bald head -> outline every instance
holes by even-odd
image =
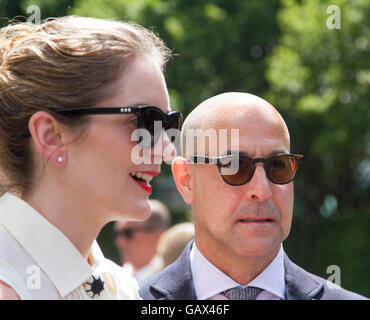
[[[214,265],[240,284],[247,284],[253,279],[247,271],[252,260],[256,263],[256,267],[269,264],[276,255],[290,230],[293,209],[294,191],[293,181],[296,165],[294,155],[290,155],[290,142],[288,129],[282,117],[274,107],[263,99],[251,94],[230,92],[218,95],[205,101],[195,108],[185,120],[182,133],[184,157],[176,157],[172,164],[172,171],[177,188],[185,202],[192,206],[195,230],[195,243],[200,252]],[[188,145],[197,146],[192,150]],[[230,154],[237,156],[221,157]],[[194,135],[194,130],[201,131]],[[233,132],[237,132],[235,140]]]
[[[184,122],[181,137],[183,149],[183,155],[189,155],[187,151],[188,149],[186,143],[189,143],[189,136],[193,141],[194,130],[202,130],[209,137],[211,130],[230,129],[236,129],[240,130],[240,136],[245,135],[254,135],[255,132],[265,130],[268,134],[281,136],[288,150],[290,147],[290,139],[288,129],[283,119],[279,113],[273,106],[263,99],[254,95],[248,93],[232,92],[228,92],[209,98],[196,107],[188,116]]]

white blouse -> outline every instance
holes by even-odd
[[[128,299],[140,299],[138,292],[138,282],[121,267],[104,257],[96,241],[94,241],[89,253],[89,264],[66,236],[23,200],[6,192],[0,199],[0,279],[14,290],[21,299],[56,300],[62,299],[69,300],[75,299],[79,300]]]

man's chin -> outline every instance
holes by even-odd
[[[244,241],[239,245],[234,247],[235,252],[242,257],[249,258],[270,258],[275,256],[278,252],[281,246],[281,242],[270,239],[265,239],[258,238],[254,239],[249,239],[248,241]]]

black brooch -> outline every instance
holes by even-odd
[[[104,289],[104,281],[98,274],[95,278],[93,274],[89,280],[92,280],[92,282],[86,282],[85,290],[89,297],[94,298],[95,294],[96,295],[100,296],[100,294]]]

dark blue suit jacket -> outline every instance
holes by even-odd
[[[139,292],[141,297],[145,300],[196,300],[192,277],[190,261],[190,252],[193,241],[187,245],[179,258],[172,264],[157,274],[144,281],[139,284],[140,288]],[[285,274],[286,290],[286,300],[293,300],[361,300],[366,298],[355,293],[342,289],[332,289],[327,287],[325,279],[319,277],[309,273],[296,265],[285,255],[284,258]]]

